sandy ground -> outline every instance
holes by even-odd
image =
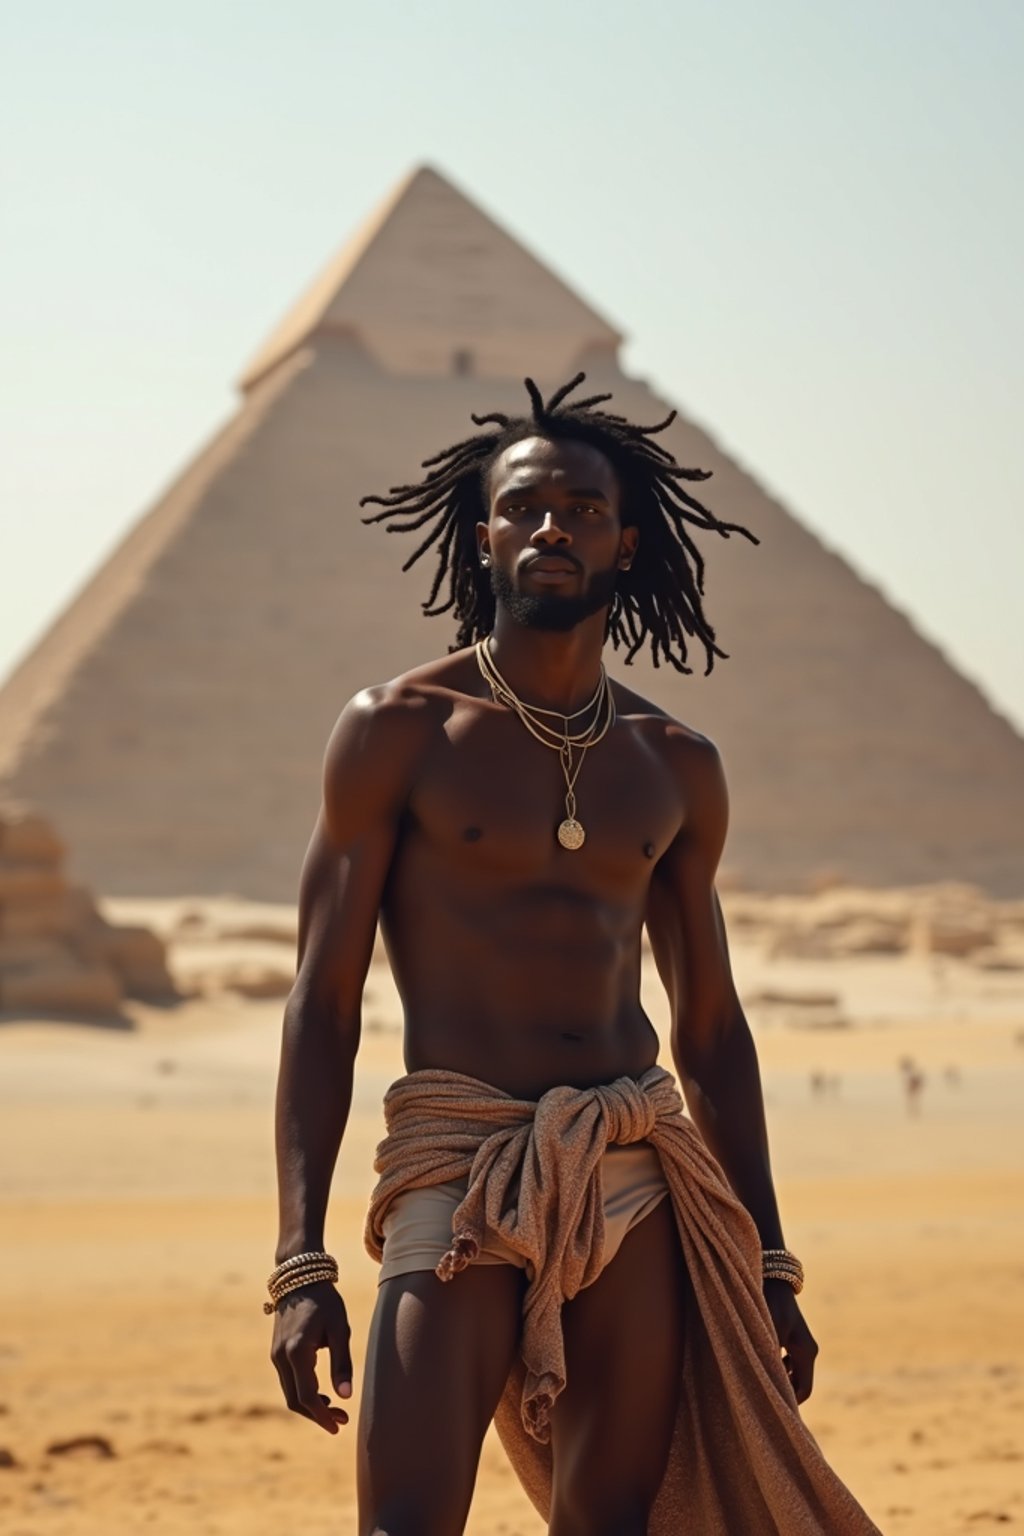
[[[318,1536],[355,1530],[352,1433],[332,1438],[285,1411],[268,1355],[271,1322],[260,1310],[277,1231],[271,1117],[282,1003],[220,994],[196,999],[171,1012],[132,1004],[124,1028],[10,1020],[0,1024],[0,1228],[0,1528],[9,1536],[88,1536],[113,1530]],[[761,1053],[776,1176],[789,1241],[806,1262],[805,1312],[822,1346],[817,1383],[805,1416],[835,1466],[885,1532],[922,1536],[1024,1526],[1024,1135],[1024,975],[980,974],[964,963],[895,958],[767,962],[755,945],[733,939],[733,959],[742,994],[822,988],[840,994],[846,1027],[812,1027],[813,1010],[748,1004]],[[327,1246],[338,1255],[355,1336],[357,1376],[375,1289],[375,1268],[362,1250],[361,1229],[383,1089],[401,1070],[396,1001],[385,970],[374,965],[352,1118],[335,1178]],[[536,1536],[541,1526],[489,1441],[468,1529],[472,1536]],[[898,1062],[912,1056],[927,1077],[917,1113],[907,1108]],[[264,937],[260,953],[290,960],[288,948]],[[662,1028],[665,1006],[651,983],[648,1006]],[[825,1073],[826,1087],[812,1090],[810,1073]]]

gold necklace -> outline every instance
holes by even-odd
[[[495,699],[513,710],[524,725],[540,743],[558,751],[566,786],[565,817],[557,827],[556,834],[560,845],[570,851],[580,848],[585,840],[585,831],[576,814],[575,786],[587,750],[603,738],[615,720],[615,703],[603,664],[597,690],[585,706],[569,715],[536,706],[528,706],[518,697],[499,671],[489,651],[484,638],[475,647],[479,668]],[[590,725],[580,732],[570,734],[569,723],[592,710],[594,714]],[[544,716],[562,720],[562,728],[560,732],[543,720]],[[579,750],[579,758],[574,762],[574,748]]]

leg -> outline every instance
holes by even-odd
[[[471,1266],[444,1284],[429,1270],[397,1275],[381,1283],[370,1331],[359,1420],[357,1457],[360,1536],[460,1536],[467,1518],[483,1438],[512,1365],[519,1335],[524,1273],[513,1265]]]
[[[664,1200],[626,1235],[616,1255],[594,1283],[564,1308],[567,1386],[555,1405],[552,1420],[554,1480],[550,1536],[643,1536],[667,1460],[681,1379],[689,1283],[669,1198]]]

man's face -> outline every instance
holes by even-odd
[[[583,442],[534,436],[521,440],[503,451],[491,468],[488,485],[489,521],[476,525],[480,561],[489,569],[495,598],[517,622],[539,629],[568,630],[611,603],[620,570],[629,567],[637,546],[638,530],[620,524],[620,486],[611,464],[599,450]]]

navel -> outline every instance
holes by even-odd
[[[561,1034],[561,1038],[566,1041],[576,1043],[582,1041],[583,1036],[574,1032],[564,1031]]]
[[[482,829],[474,825],[470,825],[464,829],[462,834],[463,840],[469,843],[476,843],[482,838],[483,834]]]

